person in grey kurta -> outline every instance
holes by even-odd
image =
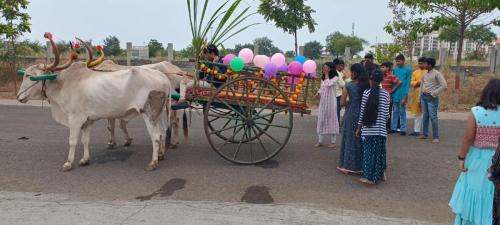
[[[356,138],[355,133],[359,118],[361,103],[361,99],[363,91],[369,88],[369,81],[367,73],[361,64],[355,64],[351,66],[351,76],[352,82],[348,83],[344,89],[342,94],[341,105],[346,108],[344,119],[342,136],[342,140],[338,165],[337,169],[345,174],[354,173],[358,174],[362,172],[362,157],[361,142],[359,138]]]

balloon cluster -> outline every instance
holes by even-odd
[[[264,73],[264,77],[268,79],[275,77],[278,72],[287,72],[293,75],[299,75],[304,72],[307,76],[315,76],[317,65],[313,60],[308,60],[302,55],[295,57],[293,62],[287,65],[285,56],[281,53],[274,54],[271,58],[267,56],[263,55],[254,55],[253,51],[248,48],[244,48],[239,52],[238,56],[231,54],[226,55],[223,59],[223,63],[229,66],[233,71],[238,72],[242,71],[246,64],[252,63],[257,67],[263,69]]]
[[[296,102],[303,88],[306,77],[316,77],[316,72],[317,66],[316,62],[312,60],[307,60],[303,55],[296,56],[291,63],[287,65],[285,56],[281,53],[276,53],[270,57],[263,55],[255,55],[251,49],[245,48],[239,52],[238,56],[231,54],[226,55],[223,59],[223,63],[228,66],[232,71],[228,73],[236,77],[238,72],[242,71],[245,67],[245,64],[253,63],[256,67],[261,69],[260,71],[255,73],[256,77],[269,79],[273,83],[279,86],[281,82],[289,83],[286,89],[290,86],[290,91],[294,88],[293,93],[289,94],[291,100]],[[275,76],[280,72],[288,73],[291,76],[282,76],[280,81]],[[228,72],[223,76],[227,76]],[[246,85],[251,85],[250,83]]]

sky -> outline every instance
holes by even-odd
[[[169,43],[173,43],[176,50],[182,49],[190,43],[191,36],[186,0],[84,0],[31,0],[28,11],[31,17],[32,33],[24,35],[24,39],[38,40],[43,41],[43,33],[49,31],[53,33],[56,40],[74,40],[75,36],[93,40],[93,44],[101,43],[107,36],[114,35],[118,37],[124,49],[126,42],[131,42],[135,45],[146,45],[150,39],[157,39],[165,46]],[[314,39],[324,44],[327,35],[336,31],[346,34],[351,34],[354,22],[354,34],[366,40],[371,44],[392,42],[392,37],[383,31],[383,27],[392,17],[392,13],[387,7],[388,0],[307,0],[306,4],[310,5],[316,12],[313,16],[318,24],[314,33],[309,33],[307,29],[301,30],[298,35],[299,46]],[[294,40],[292,36],[275,27],[272,22],[266,23],[261,15],[257,14],[248,19],[248,23],[262,23],[239,34],[225,43],[225,47],[232,47],[236,44],[243,43],[249,43],[256,38],[266,36],[273,40],[275,45],[284,51],[294,49]],[[251,7],[250,11],[256,12],[260,0],[243,0],[242,6],[247,6]],[[213,12],[216,6],[221,4],[224,0],[211,0],[209,4],[209,12]],[[495,27],[494,31],[500,37],[500,29]]]

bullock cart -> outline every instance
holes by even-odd
[[[293,114],[310,114],[307,104],[308,93],[310,88],[311,78],[306,74],[293,75],[286,72],[277,72],[274,76],[265,78],[263,69],[252,67],[247,67],[237,73],[223,64],[202,61],[198,63],[198,73],[205,75],[212,84],[212,88],[207,88],[195,77],[195,87],[187,94],[191,102],[196,102],[203,106],[203,120],[205,134],[212,149],[226,160],[238,164],[251,165],[261,163],[273,158],[285,147],[291,135],[293,126]]]

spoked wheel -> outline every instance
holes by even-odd
[[[270,159],[277,155],[285,146],[290,136],[293,125],[293,112],[290,101],[284,92],[278,87],[272,83],[264,79],[249,77],[245,77],[230,81],[219,87],[209,99],[204,110],[204,122],[205,132],[212,149],[225,159],[238,164],[257,164]]]
[[[221,128],[226,128],[229,126],[237,126],[239,122],[239,119],[232,120],[228,118],[235,118],[239,115],[230,111],[232,110],[223,109],[214,107],[210,107],[209,112],[210,118],[207,125],[211,132],[216,131],[212,124],[216,121],[221,119],[225,119],[227,120]],[[263,135],[263,132],[268,130],[274,118],[275,113],[267,117],[258,119],[256,123],[260,123],[267,124],[262,128],[262,132],[259,131],[257,136],[253,136],[250,140],[244,140],[243,143],[254,140],[259,136]],[[227,140],[230,142],[240,142],[230,138],[230,133],[220,132],[213,133],[223,140]],[[233,132],[236,131],[237,127],[233,127]],[[258,113],[254,109],[254,114]],[[224,134],[228,134],[228,136],[224,136]]]

